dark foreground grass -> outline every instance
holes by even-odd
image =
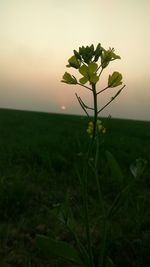
[[[82,214],[80,213],[81,199],[79,184],[77,177],[76,170],[82,170],[83,157],[89,140],[86,132],[87,122],[87,118],[80,116],[62,115],[0,109],[0,113],[0,266],[5,267],[13,266],[16,267],[45,267],[49,266],[53,267],[74,266],[60,259],[50,256],[48,257],[38,250],[35,244],[35,238],[37,234],[42,234],[73,243],[72,237],[57,220],[56,215],[60,205],[64,201],[67,190],[70,192],[70,204],[75,213],[77,224],[77,230],[84,243],[84,238],[82,228]],[[150,122],[115,119],[103,119],[103,123],[107,129],[103,144],[100,151],[101,157],[99,174],[101,181],[103,193],[106,201],[106,205],[109,205],[117,193],[118,189],[116,182],[111,178],[105,156],[105,150],[109,150],[115,157],[119,163],[123,171],[124,175],[125,185],[133,178],[130,170],[130,164],[135,162],[136,158],[142,158],[148,161],[146,169],[140,180],[138,180],[132,192],[130,192],[129,199],[123,203],[121,209],[111,223],[112,225],[108,247],[109,255],[116,264],[117,267],[148,267],[150,263],[148,262],[149,224],[150,226],[149,212],[150,160]],[[98,206],[94,203],[95,193],[95,184],[92,180],[92,175],[89,173],[90,181],[89,183],[90,205],[95,207],[91,209],[91,219],[93,235],[93,246],[96,254],[98,253],[97,248],[100,242],[96,237],[104,230],[97,227],[97,220],[99,213]]]

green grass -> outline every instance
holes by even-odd
[[[65,198],[65,193],[69,189],[71,195],[70,200],[71,206],[75,213],[76,219],[78,224],[77,229],[80,237],[84,239],[82,235],[82,214],[80,214],[81,198],[79,184],[76,173],[76,169],[82,170],[83,157],[89,140],[86,132],[87,122],[87,118],[80,116],[63,115],[0,109],[0,262],[2,267],[8,266],[21,267],[45,267],[74,266],[52,256],[47,257],[38,250],[35,244],[35,238],[37,234],[42,234],[50,236],[73,243],[72,236],[63,228],[56,218],[56,210],[55,205],[63,202]],[[105,156],[105,150],[109,150],[115,157],[123,170],[125,183],[126,184],[133,178],[130,170],[130,165],[138,158],[142,158],[146,159],[148,163],[145,171],[141,179],[137,181],[135,188],[130,194],[128,200],[122,204],[122,208],[112,222],[112,228],[109,245],[109,254],[112,258],[118,267],[149,267],[148,257],[149,223],[150,225],[149,215],[150,159],[150,122],[115,119],[108,119],[104,118],[103,123],[107,130],[100,153],[101,155],[99,175],[101,180],[102,189],[106,202],[106,206],[110,204],[117,192],[117,185],[111,178]],[[92,180],[92,174],[89,174],[90,178],[90,205],[93,206],[95,195],[95,185]],[[98,206],[94,204],[94,208],[91,208],[91,222],[96,223],[98,216]],[[96,225],[93,231],[93,236],[95,253],[98,253],[97,248],[97,236],[102,229],[98,229]]]

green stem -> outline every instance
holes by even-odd
[[[85,223],[86,233],[87,241],[89,256],[90,263],[90,267],[94,267],[93,258],[92,248],[92,244],[90,230],[89,214],[88,205],[88,179],[87,181],[88,173],[88,166],[89,158],[92,146],[92,141],[89,146],[89,147],[86,158],[85,164],[83,178],[84,176],[83,193],[83,201],[84,207],[85,219]]]
[[[106,87],[98,92],[97,91],[97,95],[103,92],[109,88],[111,87],[108,86]]]
[[[125,86],[125,85],[115,94],[116,95],[112,97],[111,100],[106,103],[98,112],[98,114],[104,109],[113,101],[114,101],[114,100],[121,92]]]
[[[89,87],[87,86],[85,86],[85,85],[78,82],[77,83],[77,84],[91,91],[93,90]]]
[[[108,228],[108,224],[106,216],[105,205],[104,207],[104,202],[100,185],[98,174],[98,168],[99,150],[99,136],[97,136],[96,141],[96,147],[95,164],[94,168],[95,170],[95,176],[97,187],[99,200],[99,204],[102,212],[103,223],[104,229],[103,236],[101,244],[101,251],[99,259],[98,267],[103,267],[105,262],[106,250],[107,244]]]
[[[104,202],[101,189],[98,173],[98,169],[99,151],[99,136],[96,136],[96,149],[94,170],[95,170],[95,176],[97,187],[99,200],[99,204],[102,212],[103,223],[104,229],[101,248],[101,251],[99,259],[98,267],[103,267],[104,265],[106,253],[107,240],[108,232],[108,224],[106,216],[105,205],[104,207]]]
[[[107,248],[108,231],[109,229],[108,223],[105,218],[104,223],[104,229],[103,236],[102,240],[101,253],[98,264],[98,267],[104,267],[105,265],[106,258]]]
[[[99,151],[99,137],[97,133],[97,125],[98,111],[97,100],[96,85],[94,84],[92,85],[94,104],[94,125],[93,136],[93,140],[96,139],[96,150],[94,164],[94,170],[97,187],[99,200],[99,204],[101,208],[103,217],[104,229],[103,237],[102,241],[101,250],[100,256],[98,264],[98,267],[103,267],[105,262],[106,250],[107,243],[108,229],[108,222],[107,222],[105,209],[104,202],[102,195],[99,179],[98,174],[98,169]]]
[[[99,151],[99,138],[97,134],[97,124],[98,112],[97,99],[96,86],[94,83],[92,86],[93,91],[94,105],[94,125],[93,136],[93,140],[96,136],[96,150],[94,164],[94,170],[96,181],[98,191],[99,201],[100,205],[102,209],[103,215],[105,215],[104,212],[104,208],[102,196],[99,180],[98,175],[98,167]]]
[[[94,140],[96,136],[96,132],[97,128],[96,130],[97,126],[96,128],[97,124],[97,119],[98,113],[97,100],[96,85],[94,84],[92,84],[93,99],[94,101],[94,123],[93,136],[93,140]]]
[[[96,149],[95,160],[94,164],[95,163],[94,169],[95,171],[95,175],[97,187],[99,200],[99,203],[102,210],[103,217],[105,218],[105,214],[106,216],[105,211],[104,203],[103,199],[100,185],[98,174],[98,167],[99,151],[99,138],[97,135],[96,142]]]

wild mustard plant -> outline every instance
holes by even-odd
[[[114,49],[109,48],[108,50],[104,49],[99,42],[95,50],[94,45],[83,47],[85,46],[79,47],[78,51],[74,50],[74,55],[70,58],[69,58],[67,67],[77,69],[81,75],[81,77],[79,80],[74,76],[67,72],[63,76],[62,82],[73,85],[79,85],[92,92],[93,98],[93,105],[92,107],[85,104],[85,103],[76,93],[76,96],[80,105],[90,120],[90,117],[88,111],[91,110],[93,111],[93,120],[89,122],[87,132],[92,139],[92,142],[89,147],[86,160],[84,175],[83,179],[79,179],[82,181],[84,209],[85,215],[85,224],[87,239],[87,243],[89,258],[89,262],[90,266],[94,266],[94,261],[92,253],[92,242],[91,238],[89,218],[88,203],[88,170],[89,166],[88,164],[90,153],[91,147],[95,146],[95,155],[93,169],[96,181],[98,192],[100,206],[102,209],[104,220],[104,239],[102,243],[101,249],[100,258],[98,262],[98,266],[104,266],[105,258],[104,259],[106,243],[107,235],[107,224],[105,208],[99,181],[98,172],[99,145],[99,133],[105,133],[106,130],[102,123],[98,118],[100,112],[110,104],[120,93],[125,86],[125,85],[122,86],[122,74],[116,71],[109,75],[107,84],[105,88],[98,91],[96,87],[102,73],[105,69],[110,63],[110,62],[120,58],[121,57],[114,53]],[[98,96],[105,91],[118,86],[121,86],[115,95],[103,106],[99,108],[98,105]]]
[[[74,248],[67,243],[53,240],[49,238],[43,237],[38,238],[39,245],[47,250],[51,251],[53,254],[74,262],[81,266],[90,267],[113,267],[115,266],[112,261],[108,256],[107,251],[107,245],[109,230],[109,221],[111,214],[116,206],[115,200],[111,207],[107,212],[105,205],[100,183],[98,171],[99,153],[101,133],[102,134],[106,133],[106,129],[103,125],[101,120],[98,118],[101,111],[105,109],[121,92],[125,86],[122,81],[122,74],[116,71],[109,75],[107,84],[103,89],[98,89],[97,86],[101,76],[105,69],[111,62],[120,58],[120,56],[116,54],[113,48],[105,49],[99,43],[95,49],[94,45],[83,47],[85,46],[79,47],[78,51],[74,50],[74,54],[69,58],[67,67],[76,69],[82,77],[79,80],[73,75],[66,71],[63,76],[62,82],[71,85],[79,85],[92,94],[93,105],[89,106],[76,94],[77,99],[81,107],[89,118],[89,121],[87,129],[87,133],[91,138],[85,159],[85,163],[83,167],[83,175],[78,174],[81,187],[82,199],[83,199],[82,214],[84,214],[84,220],[86,244],[83,244],[76,232],[75,225],[75,220],[72,211],[69,206],[69,197],[67,196],[65,201],[59,214],[59,218],[64,224],[74,237],[76,244],[76,248]],[[100,214],[103,222],[103,233],[99,250],[98,259],[95,259],[95,255],[93,249],[91,225],[89,210],[89,196],[90,192],[88,192],[89,172],[90,168],[95,178]],[[98,107],[98,97],[107,90],[111,90],[116,87],[119,87],[118,91],[112,96],[110,100],[101,107]],[[94,159],[92,165],[89,159],[94,150]],[[110,161],[113,162],[112,156],[108,151],[107,155]],[[93,116],[89,116],[89,110],[93,112]]]

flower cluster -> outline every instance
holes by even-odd
[[[102,121],[98,119],[96,124],[97,132],[105,134],[106,132],[106,128],[102,125]],[[88,126],[87,130],[86,130],[90,137],[91,139],[93,136],[94,125],[92,121],[91,120],[88,124]]]
[[[106,50],[102,47],[100,43],[99,43],[95,49],[94,45],[83,47],[85,46],[79,47],[78,51],[74,50],[74,55],[69,58],[68,62],[69,63],[65,66],[69,68],[71,67],[77,69],[82,76],[78,81],[75,76],[74,76],[67,72],[64,73],[62,82],[64,83],[71,84],[79,84],[82,86],[88,82],[91,84],[89,85],[95,85],[99,80],[100,75],[103,69],[107,67],[111,61],[118,59],[120,59],[120,56],[115,54],[114,52],[114,48],[110,48]],[[118,72],[116,72],[112,74],[114,75],[110,75],[108,83],[108,88],[113,87],[115,87],[121,84],[122,84],[122,75]]]

